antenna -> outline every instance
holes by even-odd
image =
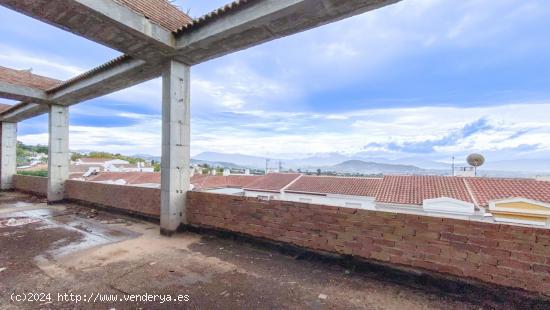
[[[479,167],[483,165],[485,161],[485,157],[480,154],[474,153],[468,156],[466,160],[467,160],[468,164],[474,167],[475,175],[476,177],[477,175],[477,167]]]

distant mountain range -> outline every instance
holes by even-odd
[[[424,171],[420,168],[412,165],[387,164],[372,162],[367,162],[359,160],[349,160],[343,162],[336,165],[325,167],[320,170],[327,170],[342,173],[352,174],[356,173],[367,174],[414,174]]]
[[[311,171],[318,169],[343,173],[351,173],[376,174],[380,173],[393,174],[451,174],[451,164],[433,160],[419,156],[396,159],[369,156],[365,151],[351,155],[346,155],[338,153],[326,153],[298,159],[270,158],[270,167],[276,168],[280,160],[284,169]],[[506,177],[530,177],[550,174],[550,159],[531,159],[527,160],[511,160],[487,161],[483,167],[479,169],[480,175]],[[265,169],[266,161],[265,157],[246,155],[236,153],[231,154],[212,152],[203,152],[193,157],[194,159],[217,163],[225,162],[234,164],[238,166],[256,169]],[[457,166],[463,166],[467,164],[457,161]]]
[[[451,165],[422,157],[411,157],[396,159],[390,159],[372,156],[365,152],[361,152],[351,155],[346,155],[338,153],[330,153],[318,154],[305,158],[270,158],[269,168],[277,168],[280,160],[283,169],[289,169],[305,171],[314,171],[318,170],[349,174],[429,174],[448,175],[451,171]],[[533,177],[539,175],[550,175],[550,159],[529,159],[527,160],[511,160],[489,161],[479,170],[480,175],[486,176],[509,177]],[[192,157],[192,163],[204,164],[235,169],[242,169],[247,168],[264,170],[266,165],[266,158],[264,157],[232,153],[204,152]],[[161,157],[144,154],[137,154],[132,156],[151,160],[160,161]],[[466,164],[457,162],[457,166],[463,166]]]
[[[360,153],[350,156],[337,153],[325,153],[305,158],[295,159],[270,158],[270,167],[277,167],[280,160],[283,167],[289,169],[300,169],[304,170],[322,168],[327,168],[330,166],[335,166],[339,164],[343,164],[348,161],[360,161],[373,164],[384,164],[400,166],[404,165],[417,166],[412,170],[421,169],[450,169],[450,165],[434,161],[415,158],[408,158],[397,160],[390,160],[383,158],[370,158]],[[203,152],[193,157],[194,159],[215,162],[224,161],[251,168],[264,169],[266,164],[266,158],[263,157],[239,154],[231,154],[212,152]],[[403,170],[398,167],[397,170]]]

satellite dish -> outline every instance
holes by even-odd
[[[477,167],[479,167],[483,165],[485,161],[485,157],[480,154],[474,153],[475,154],[470,154],[466,159],[469,165],[473,166],[475,171],[475,175],[477,176]]]

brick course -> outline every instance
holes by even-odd
[[[22,192],[25,192],[35,194],[42,196],[47,196],[47,188],[48,178],[46,177],[29,176],[21,175],[14,175],[14,188]]]
[[[523,289],[544,294],[550,297],[550,230],[544,229],[443,218],[373,211],[282,201],[262,201],[252,198],[197,192],[190,192],[188,196],[187,217],[191,225],[230,231],[287,243],[311,249],[356,256],[381,262],[385,262],[478,280],[494,284]]]
[[[79,201],[98,205],[104,207],[112,208],[150,217],[160,218],[160,189],[133,186],[108,184],[70,180],[66,181],[66,198]]]

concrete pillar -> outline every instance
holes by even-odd
[[[48,202],[56,202],[64,199],[65,187],[64,189],[65,181],[68,179],[70,159],[69,152],[69,106],[51,105],[49,112],[49,142],[48,165],[48,189],[47,198]]]
[[[163,84],[162,123],[162,149],[161,172],[161,234],[170,235],[175,232],[182,223],[186,225],[186,193],[189,188],[190,140],[190,66],[174,61],[170,61],[165,65],[162,77]]]
[[[1,164],[0,171],[0,188],[4,190],[13,189],[13,177],[16,173],[16,162],[17,156],[16,152],[17,138],[17,123],[7,123],[3,122],[1,125],[1,141],[0,160]]]

